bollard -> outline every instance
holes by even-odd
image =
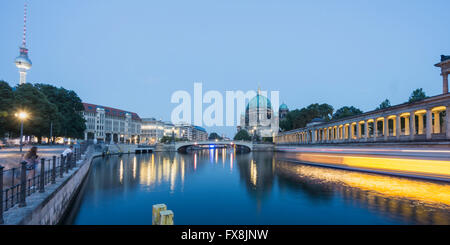
[[[27,178],[26,171],[27,171],[26,168],[27,163],[26,161],[22,161],[21,164],[21,174],[20,191],[20,196],[19,207],[25,207],[26,205],[26,176]]]
[[[52,163],[52,168],[51,179],[51,183],[54,184],[56,183],[56,156],[53,156]]]
[[[64,158],[62,154],[61,153],[60,160],[60,171],[59,175],[61,175],[58,177],[62,178],[63,177],[64,169]]]
[[[43,157],[41,160],[41,167],[40,174],[39,178],[40,178],[39,188],[39,192],[41,193],[45,192],[44,186],[45,182],[45,160]]]
[[[174,215],[172,211],[170,210],[163,210],[165,211],[160,211],[160,221],[159,225],[173,225],[173,217]]]
[[[14,186],[15,184],[15,168],[12,168],[12,185],[10,186]]]
[[[77,158],[77,148],[74,148],[74,154],[73,152],[74,158],[74,160],[76,164]]]
[[[3,216],[3,171],[4,167],[0,165],[0,224],[2,224],[4,223]]]
[[[77,150],[75,147],[73,155],[73,167],[76,167],[77,159]]]
[[[160,224],[160,212],[163,211],[167,210],[167,206],[164,204],[155,204],[154,206],[153,204],[152,217],[152,225],[156,225]]]
[[[68,172],[70,165],[70,154],[68,154],[64,157],[65,163],[65,173],[69,173]]]

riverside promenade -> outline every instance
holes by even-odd
[[[94,157],[101,155],[102,146],[82,144],[74,146],[74,152],[64,157],[60,153],[65,147],[52,147],[44,149],[36,169],[30,170],[26,168],[26,162],[20,163],[20,167],[4,170],[4,166],[0,166],[0,224],[13,225],[20,225],[57,224],[65,214],[90,168],[90,163]],[[10,149],[6,154],[12,158],[19,155],[14,149]]]
[[[4,167],[4,171],[5,170],[12,168],[20,167],[20,162],[23,155],[27,153],[32,146],[28,145],[23,147],[23,151],[21,153],[19,147],[8,147],[0,149],[0,165]],[[38,153],[37,153],[39,157],[48,158],[54,155],[60,155],[64,150],[68,146],[62,145],[35,145],[38,149]]]

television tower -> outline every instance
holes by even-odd
[[[31,68],[32,64],[31,60],[28,57],[28,50],[26,47],[26,17],[27,5],[25,2],[24,9],[24,25],[23,36],[22,45],[20,48],[20,54],[15,60],[15,64],[16,66],[19,70],[20,76],[20,80],[19,85],[24,84],[26,83],[26,79],[27,71]]]

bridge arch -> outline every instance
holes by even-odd
[[[245,152],[249,152],[253,150],[253,145],[251,142],[239,141],[216,141],[210,140],[212,141],[208,141],[188,142],[176,142],[175,145],[175,150],[178,152],[186,152],[186,151],[189,147],[200,146],[213,145],[215,146],[219,145],[228,146],[233,146]]]

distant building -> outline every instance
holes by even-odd
[[[155,118],[144,118],[142,119],[141,132],[141,143],[152,144],[154,144],[158,142],[165,134],[165,124],[164,122],[160,120],[156,120]]]
[[[262,92],[258,88],[258,92],[256,96],[250,100],[246,107],[245,114],[241,116],[240,125],[237,127],[238,131],[242,129],[248,131],[250,135],[261,137],[271,137],[275,136],[278,132],[279,128],[279,123],[278,116],[274,115],[271,103],[269,99],[260,93]]]
[[[207,140],[208,135],[205,129],[200,127],[189,124],[181,124],[175,125],[169,122],[165,122],[154,118],[142,118],[141,139],[141,143],[154,144],[160,141],[163,136],[172,137],[182,139],[188,141],[198,141]]]
[[[206,130],[204,128],[197,126],[189,124],[179,124],[181,125],[176,125],[176,128],[180,135],[180,138],[190,141],[203,141],[208,140],[208,134]]]
[[[141,118],[135,113],[109,107],[86,103],[83,103],[84,107],[83,115],[86,121],[85,140],[91,140],[95,139],[102,142],[109,143],[140,143],[141,125]]]
[[[284,119],[287,115],[289,112],[289,110],[286,104],[284,102],[279,108],[279,119]]]

